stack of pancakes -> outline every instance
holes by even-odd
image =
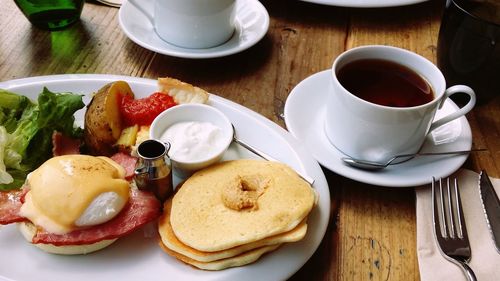
[[[305,236],[307,229],[307,217],[317,201],[316,194],[309,184],[304,181],[289,167],[281,163],[247,159],[222,162],[198,172],[185,181],[174,196],[165,202],[163,214],[159,222],[160,245],[166,252],[184,262],[205,270],[218,270],[247,264],[256,260],[263,254],[274,250],[284,243],[299,241]]]

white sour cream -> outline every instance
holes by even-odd
[[[203,122],[192,121],[188,122],[179,122],[171,126],[161,135],[160,140],[172,144],[168,154],[177,161],[190,162],[205,160],[214,156],[223,148],[222,137],[222,132],[220,128],[209,122]]]

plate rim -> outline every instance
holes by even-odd
[[[323,5],[336,6],[342,7],[365,8],[382,8],[391,7],[406,6],[426,2],[430,0],[381,0],[383,1],[377,0],[318,0],[298,0],[301,1],[306,2]]]

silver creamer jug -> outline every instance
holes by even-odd
[[[145,190],[153,192],[158,199],[163,202],[173,193],[172,174],[171,163],[167,154],[170,147],[170,143],[164,143],[154,139],[150,139],[143,142],[138,146],[137,151],[139,157],[135,171],[135,180],[137,185],[140,190]]]

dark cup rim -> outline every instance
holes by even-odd
[[[498,24],[477,16],[468,11],[468,10],[461,5],[463,1],[464,0],[449,0],[456,8],[460,9],[463,13],[472,18],[483,23],[487,24],[500,28],[500,24]]]

